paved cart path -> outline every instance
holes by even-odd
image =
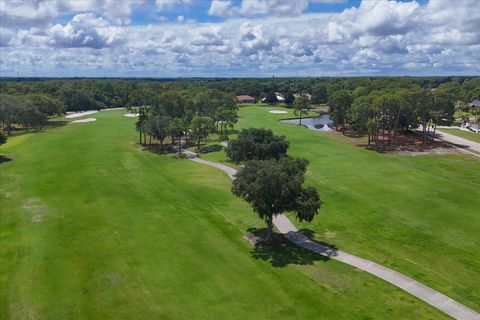
[[[449,133],[444,131],[440,128],[437,127],[436,131],[435,138],[444,142],[464,152],[475,156],[480,157],[480,143],[463,138]],[[420,134],[422,131],[422,125],[417,130]]]
[[[480,320],[480,314],[441,293],[434,290],[400,273],[376,263],[321,244],[310,239],[300,232],[298,230],[286,216],[282,214],[277,216],[273,219],[273,223],[280,233],[284,234],[290,241],[302,247],[317,253],[350,265],[376,276],[396,286],[456,319],[469,320]],[[195,153],[188,151],[183,152],[192,161],[214,167],[227,173],[229,177],[233,180],[237,171],[230,167],[210,161],[198,158]]]
[[[463,138],[449,133],[444,131],[442,131],[442,129],[437,128],[436,133],[436,138],[450,143],[458,146],[467,147],[467,151],[469,149],[473,151],[478,152],[480,155],[480,143]]]

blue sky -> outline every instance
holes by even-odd
[[[381,0],[353,1],[331,0],[73,0],[27,0],[15,1],[0,0],[0,76],[86,76],[138,77],[249,76],[267,77],[274,76],[452,75],[480,75],[480,1],[472,0],[397,1]]]

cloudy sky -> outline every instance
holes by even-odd
[[[371,75],[480,75],[480,0],[388,1],[384,0],[345,1],[341,0],[90,0],[0,0],[0,76],[130,76],[134,77],[247,76],[348,76]]]

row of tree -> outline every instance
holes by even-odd
[[[151,144],[153,139],[158,141],[163,149],[165,139],[169,138],[173,146],[177,141],[180,153],[182,145],[194,140],[199,150],[201,141],[210,134],[215,132],[219,133],[221,141],[228,140],[228,133],[237,121],[237,107],[232,95],[216,90],[204,90],[196,92],[193,96],[186,91],[170,90],[154,96],[144,95],[138,95],[129,107],[133,111],[138,112],[139,116],[135,127],[139,133],[139,143],[147,143]]]
[[[417,87],[406,89],[389,89],[373,91],[363,95],[354,95],[351,91],[341,90],[334,92],[329,99],[329,114],[338,132],[340,127],[344,133],[346,129],[368,134],[368,144],[383,145],[394,145],[399,131],[406,131],[410,128],[416,128],[421,124],[424,144],[428,144],[431,127],[435,135],[436,125],[449,125],[454,121],[453,117],[455,110],[455,103],[459,98],[459,83],[444,83],[433,90]]]
[[[293,103],[293,93],[310,92],[314,104],[326,103],[329,96],[340,90],[350,91],[354,97],[366,95],[373,91],[393,89],[408,89],[416,87],[431,89],[450,82],[459,83],[459,93],[460,100],[468,102],[480,98],[480,77],[359,77],[357,78],[277,78],[247,79],[20,79],[14,80],[6,79],[0,80],[0,94],[18,95],[39,94],[57,98],[63,102],[66,111],[76,111],[133,105],[138,97],[147,96],[151,97],[170,90],[178,90],[193,93],[207,89],[222,91],[233,95],[246,94],[253,96],[259,101],[270,94],[274,101],[274,92],[282,92],[285,97],[287,103]]]
[[[62,114],[64,111],[64,107],[62,101],[56,98],[41,94],[28,94],[20,96],[17,96],[5,94],[0,94],[0,120],[2,128],[5,133],[9,133],[14,129],[14,125],[17,125],[24,129],[28,129],[32,128],[39,131],[47,122],[48,117],[55,115]]]

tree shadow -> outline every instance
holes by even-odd
[[[301,247],[293,243],[281,234],[274,233],[273,238],[269,243],[263,240],[266,233],[266,228],[259,229],[255,228],[249,228],[247,231],[255,236],[257,240],[254,245],[254,247],[251,252],[253,258],[269,262],[273,267],[285,267],[290,264],[303,265],[311,265],[317,261],[328,261],[330,258]]]
[[[4,163],[6,163],[12,161],[13,159],[6,156],[0,155],[0,165]]]
[[[69,121],[63,120],[49,120],[46,125],[45,128],[52,128],[61,127],[66,125],[70,122]]]
[[[316,237],[316,232],[310,229],[304,228],[305,229],[301,229],[298,231],[307,237],[307,238],[311,239],[315,242],[321,245],[326,246],[336,251],[338,250],[338,247],[336,245],[322,241],[314,240]]]
[[[364,133],[360,133],[353,131],[345,131],[344,136],[351,138],[355,138],[358,139],[366,137],[366,134]]]
[[[152,153],[157,154],[163,155],[171,153],[179,153],[170,145],[163,145],[163,147],[160,146],[160,144],[142,144],[141,147],[143,151],[148,151]]]
[[[212,144],[214,145],[202,146],[200,149],[200,153],[207,154],[205,153],[217,152],[222,150],[223,149],[222,145],[218,144]]]

